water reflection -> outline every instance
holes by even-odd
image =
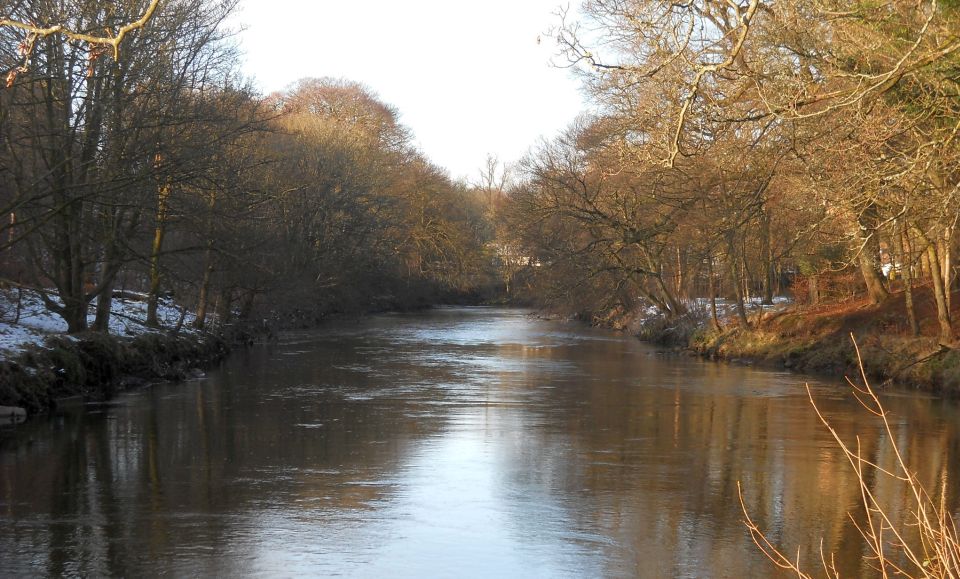
[[[846,513],[859,505],[859,487],[848,466],[811,411],[799,377],[665,355],[632,340],[496,309],[447,309],[423,315],[393,315],[288,336],[277,346],[252,350],[201,381],[132,393],[113,403],[2,431],[0,438],[0,545],[4,575],[336,575],[357,576],[732,577],[772,575],[774,569],[753,547],[741,519],[735,484],[743,480],[750,512],[784,545],[826,546],[843,554],[838,566],[845,576],[872,575],[859,561],[864,548]],[[886,400],[896,417],[894,436],[930,484],[950,483],[958,463],[955,405],[920,397],[897,397]],[[894,460],[881,432],[831,385],[813,386],[819,401],[845,439],[860,433],[866,454],[883,466]],[[873,487],[900,517],[908,500],[902,489],[878,478]],[[810,548],[802,555],[812,566],[820,557]]]

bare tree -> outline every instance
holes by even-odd
[[[104,53],[102,49],[112,50],[112,55],[115,60],[119,58],[120,45],[129,34],[144,27],[157,11],[162,0],[152,0],[147,4],[139,18],[125,23],[116,24],[107,22],[91,25],[81,28],[70,22],[76,12],[67,11],[60,17],[44,18],[38,13],[31,14],[32,18],[19,18],[23,8],[31,3],[26,0],[18,0],[0,14],[0,28],[9,28],[24,35],[17,49],[18,53],[24,60],[20,67],[10,68],[6,75],[6,88],[12,86],[18,74],[29,70],[29,59],[38,41],[52,36],[61,36],[67,39],[85,43],[90,47],[89,55],[90,65]],[[105,35],[98,32],[107,26],[108,31]],[[115,30],[110,30],[109,26],[116,26]]]

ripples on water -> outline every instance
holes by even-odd
[[[203,380],[129,393],[111,403],[0,431],[0,575],[84,575],[450,577],[736,577],[773,575],[773,567],[758,554],[742,524],[735,484],[743,480],[750,512],[789,550],[805,544],[804,557],[813,566],[821,536],[828,549],[840,550],[844,576],[870,575],[858,562],[863,549],[846,514],[858,504],[859,488],[809,407],[801,378],[788,374],[711,363],[658,351],[625,337],[531,317],[521,311],[484,308],[449,308],[416,315],[390,315],[286,335],[279,344],[242,353]],[[918,396],[889,397],[897,439],[928,481],[941,481],[958,466],[955,405]],[[813,384],[815,394],[844,437],[862,434],[865,452],[883,465],[891,460],[875,428],[831,383]],[[902,516],[903,496],[898,489],[878,481],[876,489]]]

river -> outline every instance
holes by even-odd
[[[241,352],[202,379],[129,392],[106,404],[85,406],[0,431],[0,576],[45,576],[654,577],[766,577],[777,571],[752,543],[744,524],[736,483],[742,483],[747,508],[772,539],[794,554],[799,545],[806,568],[817,571],[819,544],[839,553],[838,566],[844,577],[872,576],[861,560],[865,548],[847,514],[858,509],[860,491],[855,476],[809,404],[802,375],[705,361],[660,351],[628,337],[531,316],[517,309],[441,308],[426,313],[386,315],[284,335],[278,343]],[[958,472],[958,405],[918,395],[885,395],[895,439],[931,486],[946,484],[949,504],[958,504],[951,475]],[[838,379],[809,382],[816,400],[845,440],[860,434],[865,454],[884,465],[893,459],[880,425],[856,405]],[[910,506],[902,491],[880,477],[871,483],[896,518]]]

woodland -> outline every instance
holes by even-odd
[[[890,533],[918,576],[956,576],[960,555],[955,524],[943,498],[931,499],[899,452],[899,441],[869,380],[960,393],[958,221],[960,201],[960,0],[688,0],[583,0],[576,10],[560,7],[547,37],[557,42],[555,63],[579,77],[590,107],[559,135],[544,137],[523,159],[505,164],[491,155],[474,181],[454,180],[420,150],[397,110],[360,81],[307,77],[276,93],[262,95],[242,76],[236,34],[226,23],[240,0],[0,0],[0,339],[20,322],[24,303],[39,303],[67,332],[6,360],[0,347],[0,403],[20,416],[54,407],[59,396],[110,397],[126,375],[176,380],[230,349],[219,336],[195,347],[184,342],[246,324],[262,329],[314,326],[328,317],[456,303],[521,304],[718,356],[771,361],[802,370],[847,373],[863,406],[881,421],[896,462],[890,471],[841,438],[809,398],[855,472],[867,522],[857,528],[884,575],[890,566]],[[875,474],[904,482],[915,507],[909,527],[924,550],[913,553],[872,492]],[[110,335],[117,302],[141,302],[149,332],[128,340]],[[743,502],[745,522],[754,541],[776,565],[807,577],[766,535]],[[839,576],[825,557],[827,576]]]
[[[108,330],[112,300],[135,292],[148,302],[147,325],[158,326],[157,303],[168,296],[195,312],[194,326],[248,319],[303,326],[335,313],[399,309],[453,301],[524,303],[603,324],[641,312],[668,328],[684,323],[694,330],[758,332],[770,320],[749,314],[748,305],[786,295],[803,311],[834,318],[852,313],[878,322],[864,331],[927,339],[926,350],[949,351],[956,345],[960,102],[960,4],[952,0],[845,0],[656,2],[647,0],[586,0],[577,12],[561,9],[549,35],[558,43],[555,64],[578,74],[592,107],[560,134],[535,144],[525,159],[506,165],[491,157],[474,182],[456,181],[419,151],[396,110],[361,83],[343,79],[303,79],[279,93],[260,95],[238,73],[237,47],[225,22],[237,0],[97,1],[19,0],[0,10],[0,200],[0,277],[5,287],[36,290],[73,333]]]
[[[13,26],[0,29],[0,64],[7,81],[0,93],[0,205],[5,218],[0,226],[0,276],[9,287],[41,289],[47,307],[65,320],[70,333],[107,330],[112,299],[134,293],[145,294],[149,304],[148,325],[158,326],[157,303],[167,295],[195,310],[198,328],[214,318],[220,324],[257,315],[295,325],[309,323],[331,313],[414,306],[464,294],[486,283],[485,242],[490,238],[482,205],[470,186],[454,182],[413,147],[411,132],[398,122],[398,112],[360,83],[341,79],[303,79],[279,94],[259,95],[238,76],[237,46],[224,22],[237,2],[162,1],[145,26],[129,34],[118,51],[62,33],[43,35]],[[8,15],[19,22],[68,23],[71,30],[117,29],[144,13],[145,2],[42,2],[17,2]]]
[[[585,21],[564,23],[556,34],[565,58],[580,74],[597,107],[557,139],[543,144],[522,164],[527,181],[509,198],[512,216],[517,244],[536,248],[541,262],[551,262],[545,287],[588,309],[649,303],[668,318],[685,314],[692,298],[724,295],[735,301],[739,325],[749,327],[744,301],[754,295],[769,305],[775,293],[790,292],[799,303],[816,305],[862,297],[878,305],[898,296],[904,303],[906,331],[916,336],[932,317],[939,340],[947,345],[956,339],[951,307],[957,272],[958,171],[960,8],[954,2],[707,2],[673,3],[596,0],[584,3]],[[918,313],[916,294],[921,285],[936,303],[931,313]]]

